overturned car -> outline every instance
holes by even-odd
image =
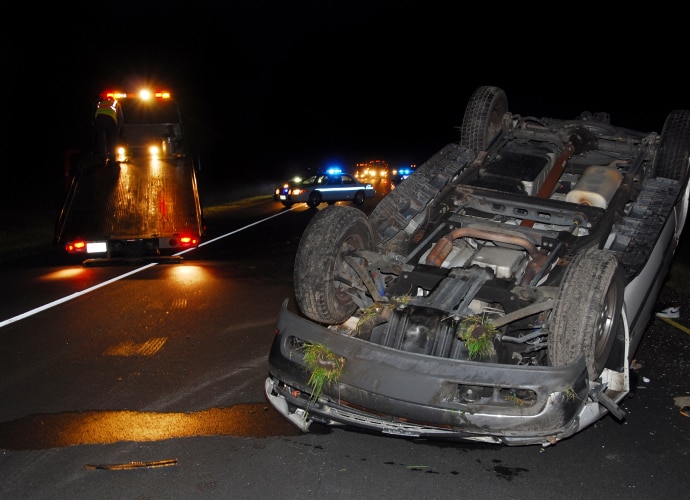
[[[294,284],[299,313],[289,311],[287,299],[282,305],[269,358],[269,375],[265,382],[265,396],[278,411],[306,433],[312,423],[352,426],[398,436],[448,438],[511,445],[554,445],[608,414],[620,420],[626,417],[620,403],[631,390],[630,363],[654,309],[654,304],[674,254],[687,216],[690,145],[690,111],[671,110],[660,133],[636,131],[612,125],[607,114],[586,112],[574,119],[538,118],[511,114],[504,90],[486,85],[474,91],[465,110],[459,141],[442,148],[377,205],[369,217],[356,207],[330,206],[315,215],[303,234],[295,259]]]

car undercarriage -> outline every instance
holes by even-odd
[[[295,292],[299,315],[282,308],[269,361],[266,395],[276,408],[305,431],[311,420],[330,425],[353,425],[400,435],[429,435],[512,444],[552,444],[579,431],[607,413],[624,419],[619,403],[630,390],[629,363],[649,320],[653,303],[670,263],[687,215],[690,112],[676,110],[669,115],[660,135],[611,126],[608,114],[586,112],[572,120],[526,117],[509,113],[505,94],[497,87],[479,87],[467,104],[459,142],[446,145],[378,204],[369,217],[354,207],[330,207],[317,214],[304,232],[295,262]],[[324,346],[331,357],[326,370],[340,369],[316,395],[311,381],[318,367],[304,362],[304,354],[315,346]]]

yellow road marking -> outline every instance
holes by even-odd
[[[688,334],[690,334],[690,329],[689,329],[673,320],[669,318],[663,317],[658,317],[662,320],[673,326],[678,329]]]

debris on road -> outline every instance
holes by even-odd
[[[118,464],[89,464],[85,465],[85,469],[122,470],[127,470],[145,468],[153,468],[177,465],[177,459],[165,459],[167,460],[149,461],[135,461]]]

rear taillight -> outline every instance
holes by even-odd
[[[194,246],[198,245],[198,239],[190,236],[182,236],[180,239],[180,244],[183,246]]]
[[[82,240],[80,240],[76,241],[70,242],[65,245],[65,248],[68,253],[76,253],[85,252],[86,250],[86,242]]]
[[[100,241],[88,242],[84,240],[74,240],[76,241],[68,242],[65,246],[65,248],[68,253],[86,253],[90,254],[97,253],[105,253],[108,249],[108,245],[106,241]]]

